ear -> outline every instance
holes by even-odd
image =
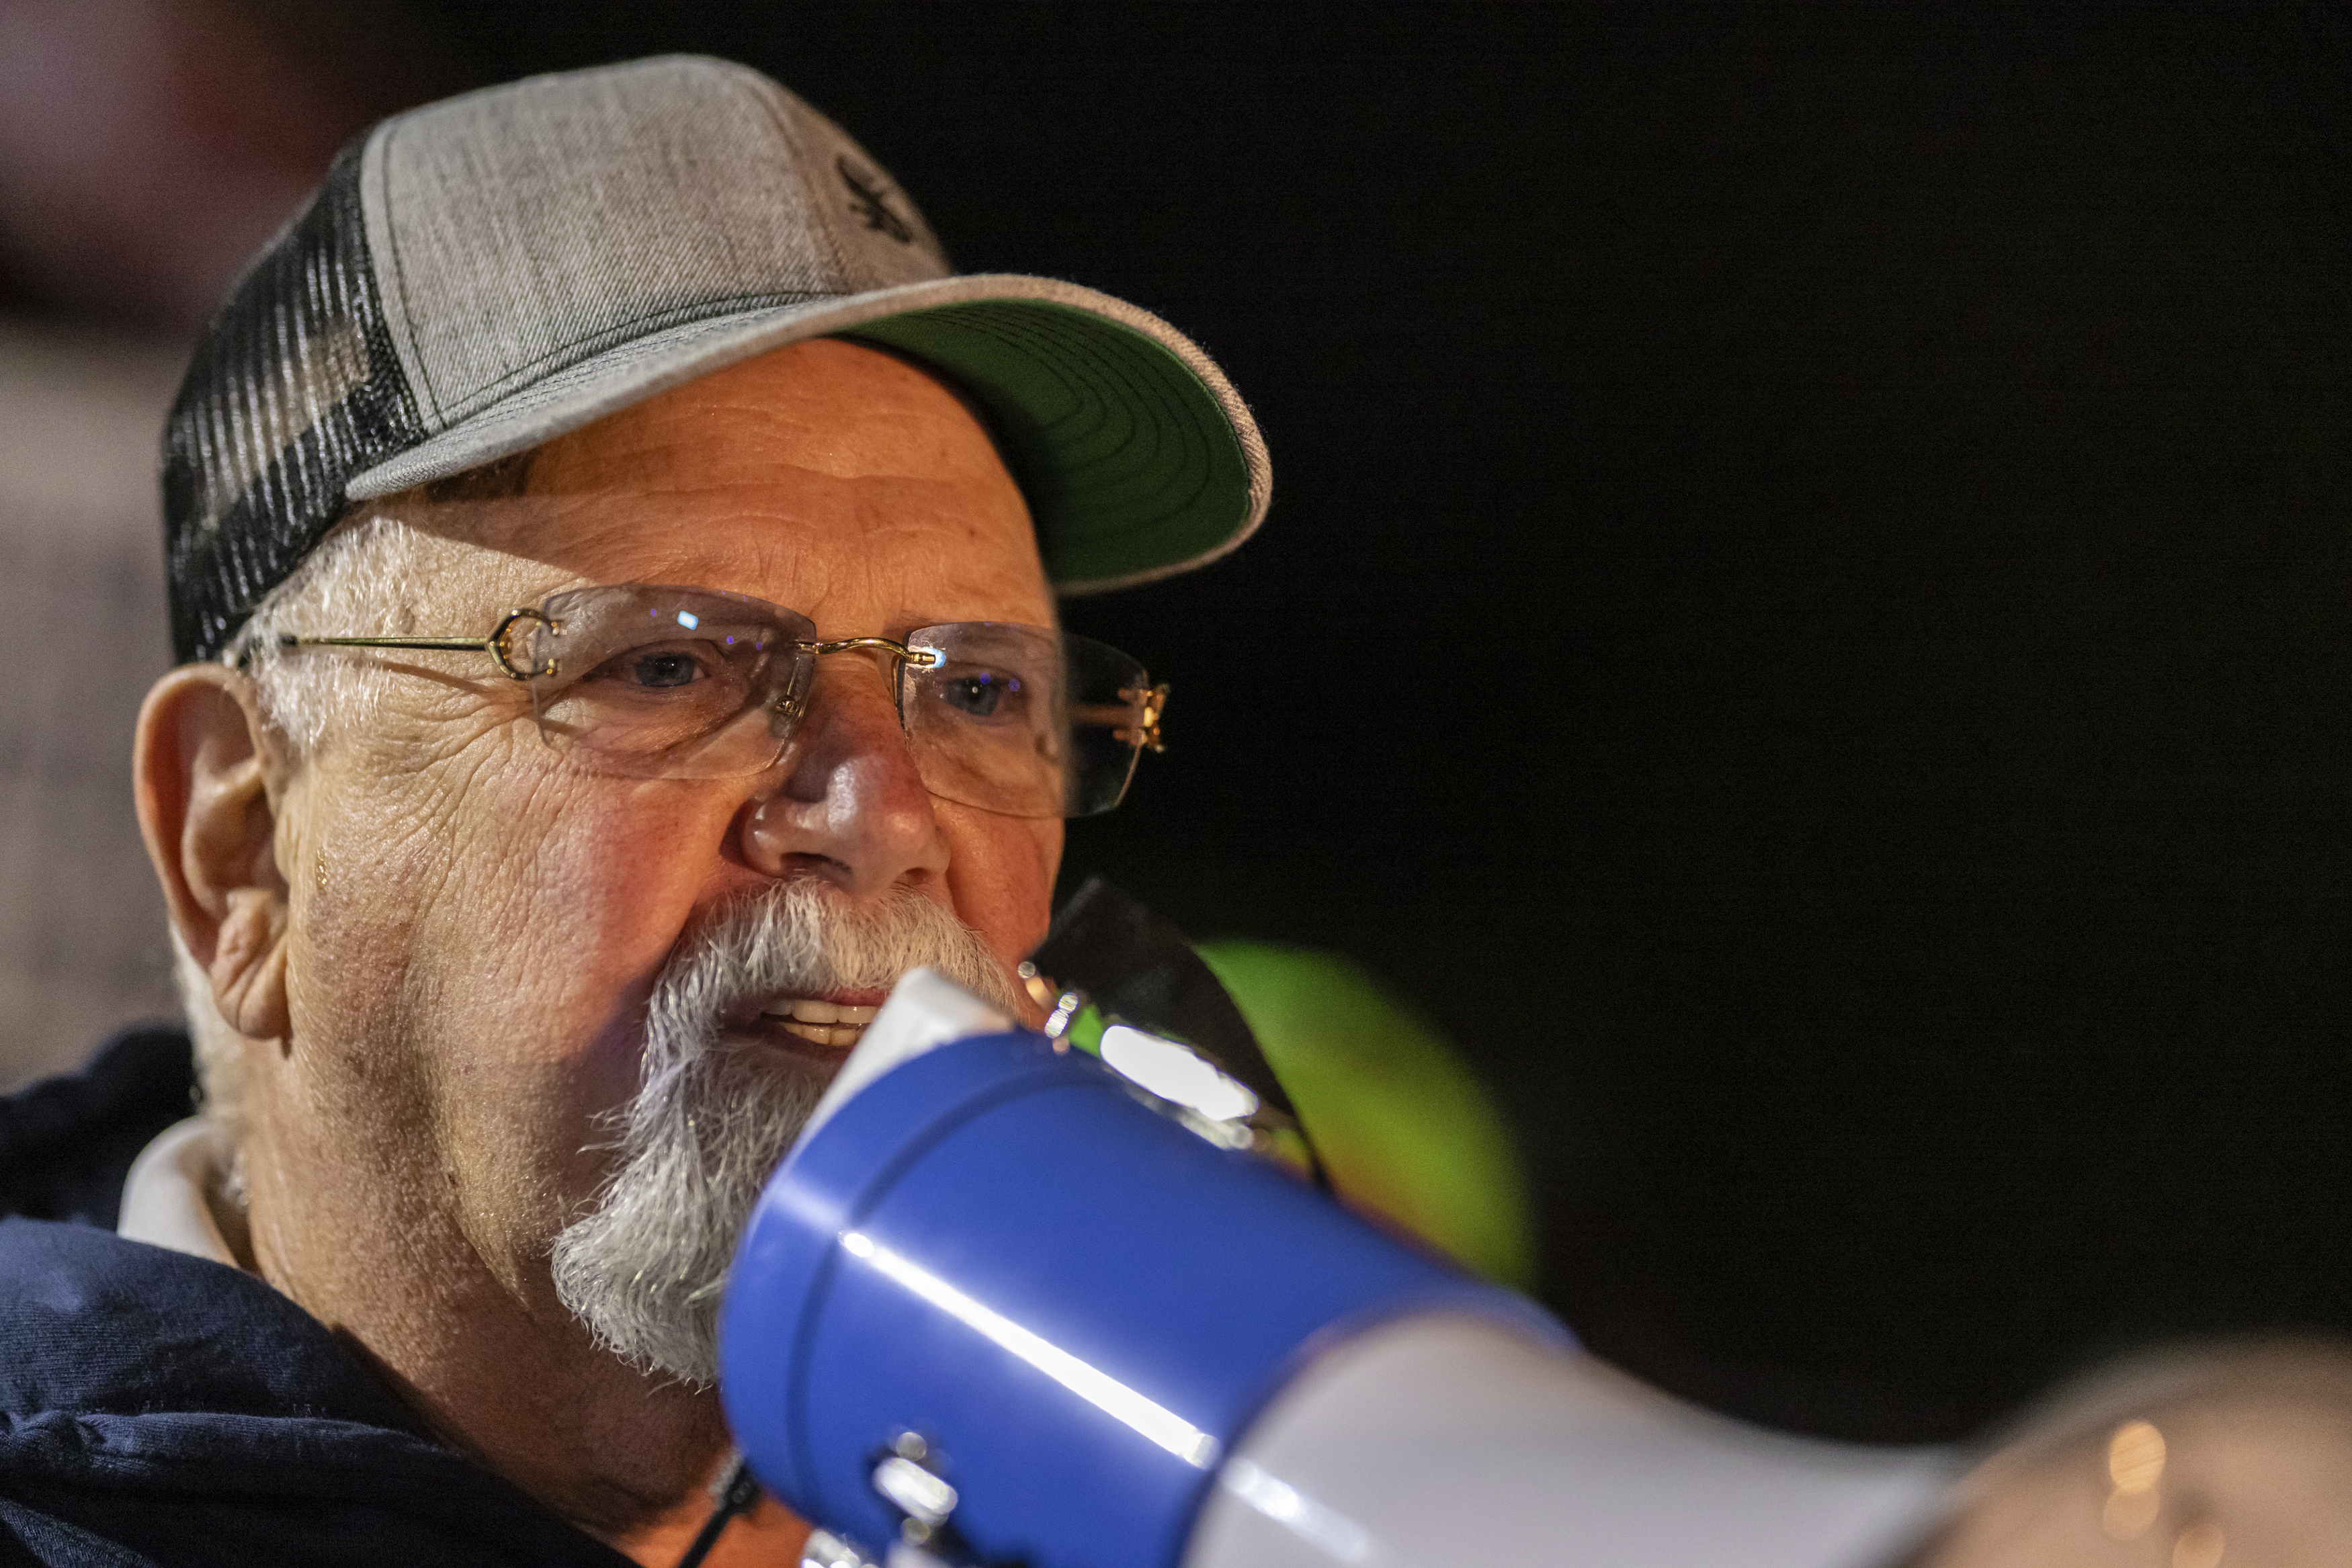
[[[289,1031],[284,971],[289,891],[277,862],[274,841],[279,800],[277,756],[250,683],[224,665],[205,664],[175,668],[152,689],[141,711],[134,748],[134,789],[142,834],[160,879],[173,927],[206,974],[223,1017],[241,1034],[255,1040],[280,1039]]]

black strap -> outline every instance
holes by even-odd
[[[718,1490],[718,1499],[709,1518],[678,1562],[677,1568],[698,1568],[731,1520],[754,1506],[761,1488],[751,1472],[747,1459],[739,1453],[732,1468]]]

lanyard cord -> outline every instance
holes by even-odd
[[[716,1490],[717,1500],[710,1514],[677,1563],[676,1568],[698,1568],[730,1522],[735,1516],[747,1511],[758,1500],[761,1486],[750,1471],[748,1461],[739,1452],[725,1479]]]

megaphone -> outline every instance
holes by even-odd
[[[804,1560],[816,1568],[1356,1568],[1590,1563],[1599,1568],[1874,1568],[1908,1549],[1937,1521],[1958,1464],[1949,1451],[1867,1448],[1767,1433],[1676,1404],[1584,1355],[1564,1326],[1524,1297],[1462,1273],[1253,1154],[1181,1086],[1147,1087],[1100,1059],[1022,1029],[939,977],[919,969],[894,989],[767,1186],[743,1234],[720,1312],[719,1389],[731,1428],[758,1481],[816,1527]]]

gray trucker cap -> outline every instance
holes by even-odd
[[[318,193],[247,267],[202,339],[164,431],[163,492],[175,656],[216,657],[262,599],[316,546],[347,505],[460,472],[537,444],[668,388],[780,345],[824,335],[872,342],[931,366],[978,406],[1030,506],[1049,580],[1064,594],[1114,588],[1187,570],[1234,549],[1262,519],[1271,493],[1268,458],[1247,407],[1202,350],[1145,310],[1066,281],[1012,275],[956,276],[917,207],[845,132],[764,75],[719,59],[674,56],[515,82],[422,108],[383,121],[340,154]]]

